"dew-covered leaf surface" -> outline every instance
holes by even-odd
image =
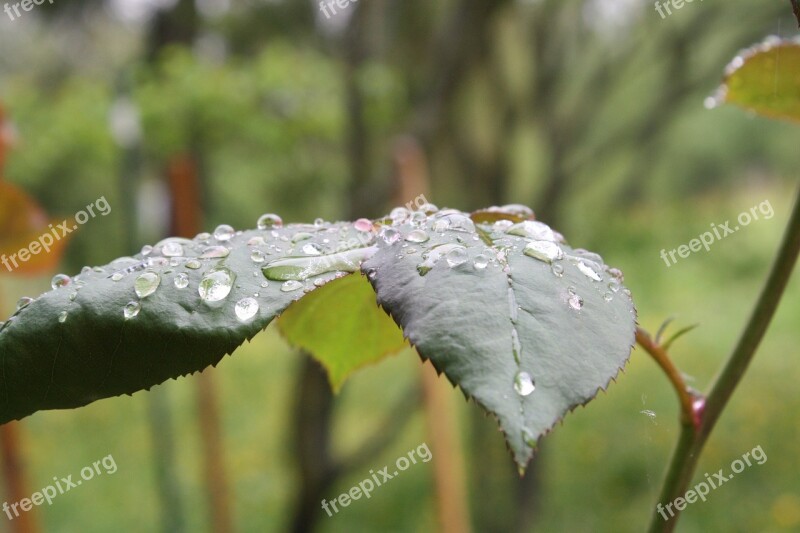
[[[621,285],[622,273],[605,265],[597,254],[567,246],[560,235],[538,221],[525,220],[533,215],[523,206],[507,206],[508,217],[497,216],[503,209],[478,212],[474,223],[468,214],[447,209],[424,216],[395,210],[393,228],[383,230],[383,238],[378,240],[378,252],[361,265],[377,292],[378,301],[397,322],[423,358],[431,360],[435,367],[497,418],[518,465],[523,468],[532,456],[537,440],[570,410],[589,401],[615,377],[628,358],[633,344],[636,315],[629,291]]]
[[[192,240],[171,238],[144,249],[136,257],[121,258],[103,267],[85,268],[77,277],[55,276],[52,290],[35,299],[22,301],[17,312],[0,327],[0,423],[21,418],[41,409],[76,408],[99,399],[147,389],[168,379],[196,372],[216,363],[264,328],[291,303],[326,282],[359,270],[360,261],[374,250],[369,243],[375,238],[372,230],[360,231],[350,223],[281,226],[279,219],[262,216],[258,229],[235,233],[231,227],[221,226],[213,235],[201,234]]]

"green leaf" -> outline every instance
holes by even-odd
[[[283,313],[278,322],[279,329],[290,344],[308,351],[326,367],[333,390],[338,391],[348,376],[359,368],[379,360],[408,346],[399,327],[377,306],[375,293],[363,275],[350,274],[330,283],[293,304]]]
[[[725,79],[716,96],[716,101],[732,103],[751,111],[769,117],[800,121],[800,42],[771,38],[763,43],[742,52],[727,66]]]
[[[564,245],[561,236],[542,223],[530,220],[514,223],[520,216],[519,206],[513,206],[506,220],[490,221],[482,211],[476,226],[467,214],[452,210],[441,211],[429,218],[417,218],[394,224],[401,237],[390,244],[379,246],[379,251],[362,265],[378,295],[378,301],[402,328],[423,359],[428,359],[468,396],[496,416],[521,470],[532,456],[536,441],[569,411],[588,402],[615,377],[628,358],[634,341],[635,310],[628,290],[621,286],[622,273],[604,265],[599,255]]]
[[[347,253],[361,257],[374,234],[355,230],[351,223],[270,227],[238,233],[227,240],[225,232],[219,233],[222,240],[205,233],[192,240],[172,238],[158,243],[146,257],[121,258],[99,269],[88,269],[73,278],[58,278],[66,285],[46,293],[23,308],[0,327],[0,423],[24,417],[40,409],[76,408],[102,398],[133,393],[172,378],[196,372],[216,363],[263,329],[293,301],[338,276],[335,269],[356,271],[360,264],[346,262]],[[267,279],[272,265],[289,257],[314,267],[306,279],[282,282]],[[239,316],[236,311],[237,303],[242,305]],[[329,262],[329,254],[337,255]]]

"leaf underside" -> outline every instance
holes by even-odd
[[[332,388],[338,392],[345,381],[355,370],[408,347],[402,331],[392,319],[376,305],[375,294],[366,278],[359,273],[349,275],[331,282],[289,306],[279,318],[277,323],[281,333],[290,344],[303,349],[314,355],[326,368]]]

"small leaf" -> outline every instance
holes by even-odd
[[[634,341],[635,310],[627,290],[621,284],[621,272],[608,268],[596,254],[566,246],[561,236],[542,223],[529,220],[515,223],[516,216],[490,223],[473,223],[468,214],[446,209],[427,219],[413,219],[394,226],[402,238],[379,245],[379,251],[362,265],[362,271],[369,272],[380,303],[397,322],[423,359],[430,359],[435,368],[497,418],[520,470],[530,461],[537,440],[569,411],[588,402],[615,377],[628,358]]]
[[[399,327],[377,306],[375,293],[366,278],[359,274],[351,274],[331,282],[289,306],[277,322],[280,330],[289,343],[308,351],[326,367],[333,390],[338,391],[348,376],[357,369],[379,360],[408,346]]]
[[[699,324],[694,324],[682,328],[672,335],[668,340],[664,342],[662,346],[663,350],[668,350],[673,343],[678,339],[687,333],[693,330],[699,326]]]
[[[200,235],[193,240],[170,238],[155,245],[147,255],[119,259],[104,267],[86,270],[74,278],[58,279],[63,286],[42,295],[0,326],[0,423],[21,418],[38,410],[79,407],[99,399],[147,389],[166,380],[201,370],[216,363],[263,329],[291,303],[323,283],[335,279],[340,262],[314,272],[314,279],[295,279],[284,282],[269,280],[265,274],[273,263],[291,257],[299,259],[315,256],[318,264],[331,254],[367,247],[375,235],[357,231],[348,223],[269,227],[234,234],[230,227],[220,227],[214,236]]]
[[[727,67],[725,79],[716,96],[716,101],[732,103],[763,116],[800,121],[800,42],[770,38],[764,42],[738,54]]]

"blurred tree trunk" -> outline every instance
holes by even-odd
[[[150,428],[152,436],[156,479],[161,507],[161,530],[169,533],[185,531],[184,508],[178,476],[176,471],[175,438],[172,421],[172,413],[167,389],[156,387],[148,396]],[[155,15],[151,23],[146,47],[148,61],[154,64],[163,49],[171,44],[182,44],[191,48],[197,32],[198,18],[194,0],[179,0],[173,7],[159,10]],[[132,202],[135,197],[134,177],[130,177],[124,185],[126,189],[122,197]],[[131,205],[131,222],[135,221],[135,208]],[[125,227],[134,228],[136,224],[128,223]],[[131,230],[129,230],[131,240],[135,240]]]
[[[233,530],[232,519],[229,506],[228,483],[224,465],[224,450],[215,380],[213,373],[203,371],[197,377],[197,415],[200,429],[207,500],[211,531],[218,533],[227,533]],[[200,149],[194,148],[188,153],[175,155],[168,164],[167,172],[170,190],[171,212],[171,234],[189,239],[199,233],[202,225],[200,174]]]
[[[467,500],[466,480],[463,450],[459,421],[453,403],[453,388],[447,380],[440,377],[433,366],[427,362],[419,366],[427,425],[428,442],[431,448],[437,508],[440,528],[443,533],[469,533],[471,526]],[[393,148],[394,171],[396,190],[394,197],[394,206],[404,205],[419,196],[430,197],[428,166],[424,151],[414,138],[402,137],[395,142]]]

